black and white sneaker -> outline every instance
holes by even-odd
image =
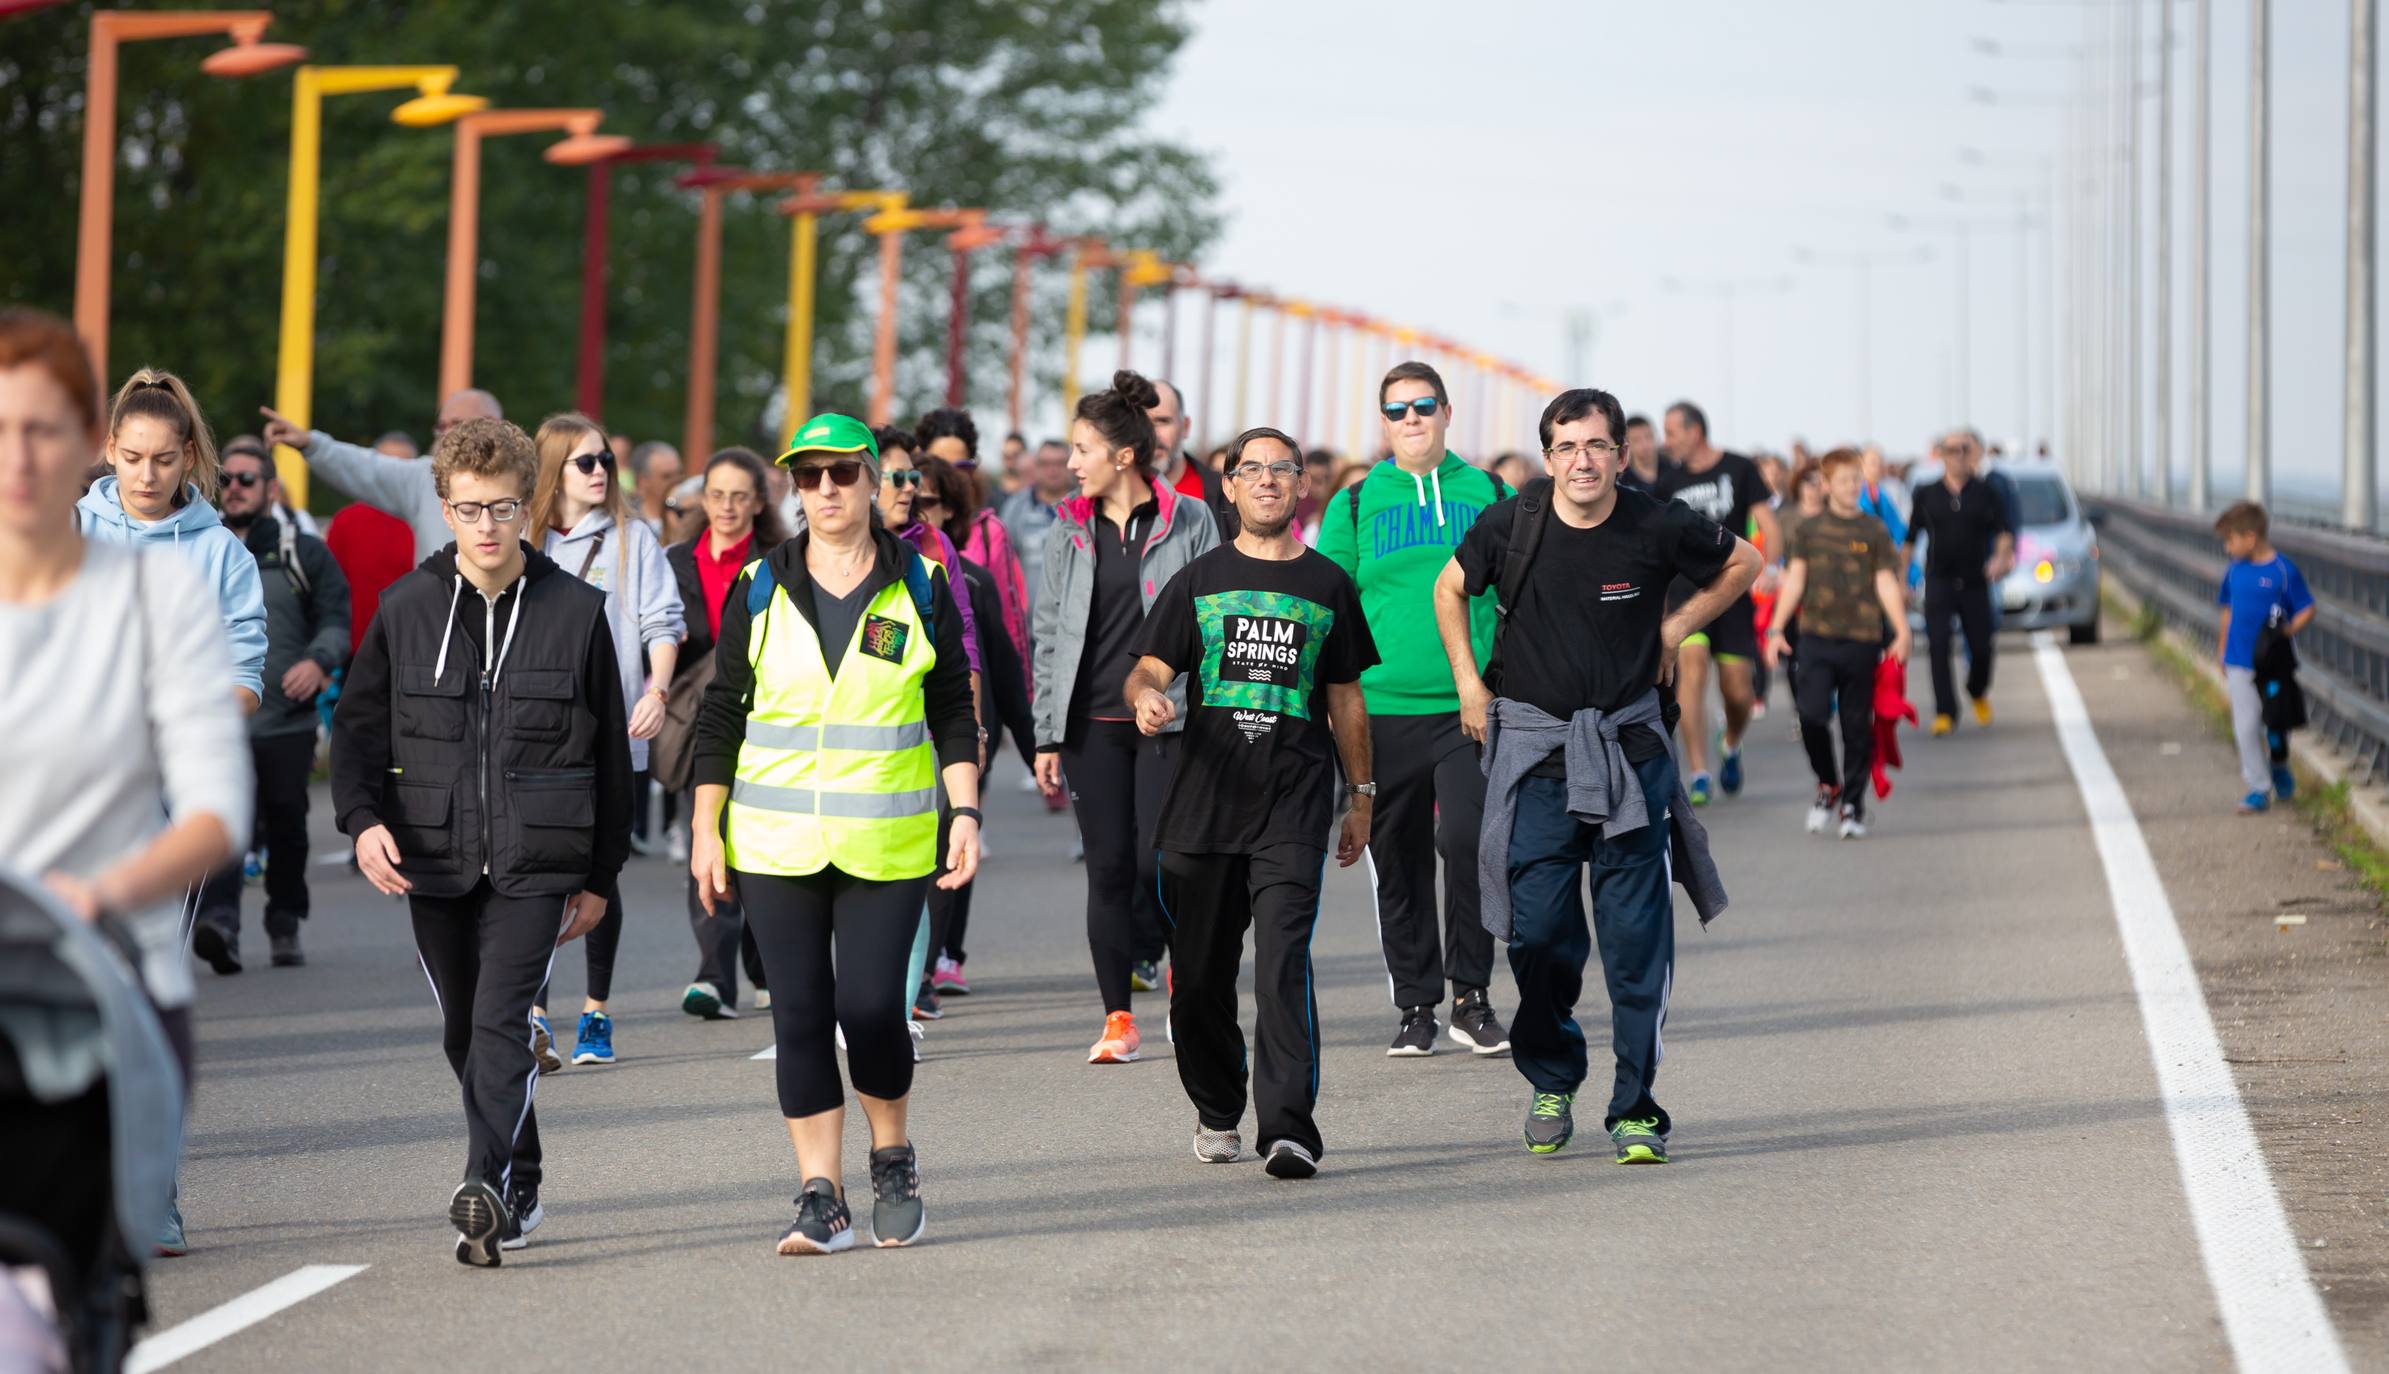
[[[1492,1055],[1507,1051],[1511,1047],[1508,1033],[1493,1013],[1486,989],[1471,989],[1456,996],[1451,1015],[1450,1036],[1477,1055]]]
[[[193,931],[193,952],[219,975],[231,975],[241,973],[243,968],[239,953],[237,932],[227,932],[210,920],[200,920],[195,923]]]
[[[501,1238],[512,1224],[509,1209],[496,1188],[479,1179],[468,1179],[453,1193],[449,1209],[449,1219],[456,1231],[455,1257],[461,1263],[476,1267],[498,1267],[501,1263]]]
[[[1844,840],[1863,839],[1867,833],[1867,827],[1863,812],[1854,806],[1845,804],[1840,811],[1839,837]]]
[[[1265,1164],[1266,1173],[1275,1178],[1290,1180],[1311,1178],[1317,1173],[1317,1158],[1301,1144],[1281,1139],[1268,1149]]]
[[[1806,817],[1806,832],[1813,835],[1826,833],[1833,826],[1838,800],[1838,789],[1828,784],[1819,784]]]
[[[537,1186],[517,1183],[508,1190],[509,1222],[501,1235],[500,1250],[519,1250],[527,1247],[529,1234],[543,1222],[544,1217]]]
[[[777,1252],[782,1255],[830,1254],[850,1249],[854,1243],[851,1214],[846,1204],[837,1194],[836,1185],[826,1177],[807,1180],[803,1191],[796,1200],[797,1214],[777,1244]]]
[[[1424,1057],[1433,1055],[1438,1030],[1433,1007],[1404,1008],[1401,1024],[1387,1052],[1388,1057]]]
[[[871,1151],[870,1168],[875,1198],[873,1212],[875,1245],[880,1248],[898,1248],[918,1242],[926,1229],[915,1150],[908,1144]]]

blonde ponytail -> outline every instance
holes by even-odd
[[[220,485],[220,462],[212,433],[200,409],[184,382],[176,375],[158,368],[141,368],[130,375],[115,396],[110,407],[109,434],[112,439],[126,420],[141,417],[155,418],[176,428],[195,456],[187,478],[198,487],[201,499],[212,504],[217,499]]]

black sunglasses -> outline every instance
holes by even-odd
[[[814,491],[820,488],[825,474],[836,487],[851,487],[858,481],[863,469],[863,463],[853,460],[844,460],[823,464],[798,466],[792,469],[794,485],[799,491]]]
[[[1440,400],[1432,395],[1405,402],[1387,402],[1380,406],[1387,420],[1397,422],[1402,420],[1406,411],[1412,411],[1422,418],[1430,418],[1436,414],[1441,404]]]
[[[228,472],[223,474],[224,480],[232,485],[245,488],[262,485],[264,478],[262,474],[257,472]]]
[[[579,454],[568,460],[583,476],[593,473],[601,465],[610,473],[616,469],[616,461],[610,450],[592,454]]]
[[[891,469],[885,474],[886,479],[900,488],[909,487],[917,487],[922,482],[922,474],[916,469]]]

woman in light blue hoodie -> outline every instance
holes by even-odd
[[[77,526],[88,539],[154,548],[169,547],[195,567],[222,614],[234,669],[235,695],[245,713],[254,712],[261,699],[261,674],[267,646],[266,615],[257,564],[243,542],[223,525],[213,504],[219,479],[218,459],[210,430],[184,383],[171,373],[145,368],[133,373],[116,395],[111,410],[106,460],[114,475],[100,478],[77,503]]]

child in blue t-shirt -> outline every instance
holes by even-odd
[[[2262,505],[2242,500],[2223,511],[2214,524],[2230,561],[2219,590],[2219,652],[2231,711],[2245,794],[2238,808],[2244,815],[2264,812],[2275,793],[2286,802],[2295,788],[2286,760],[2276,763],[2271,759],[2256,668],[2258,641],[2278,609],[2283,633],[2293,637],[2313,620],[2315,602],[2298,568],[2268,543],[2269,521]]]

